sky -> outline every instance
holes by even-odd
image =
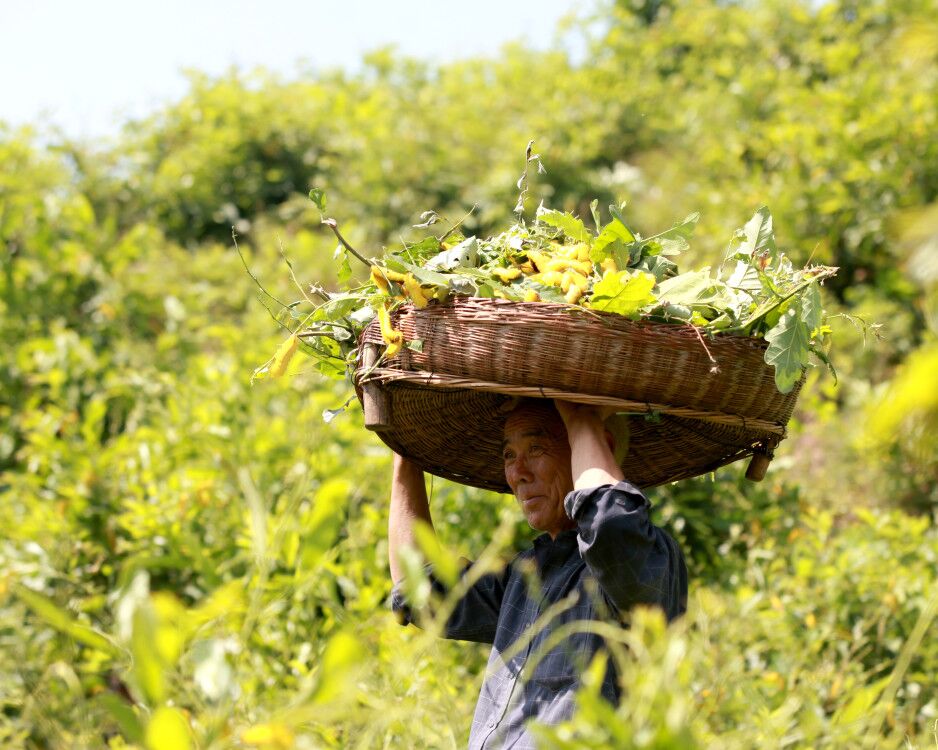
[[[187,86],[182,70],[192,68],[218,75],[233,65],[246,69],[261,65],[290,77],[302,67],[356,69],[364,52],[393,43],[400,52],[438,62],[469,56],[496,54],[507,41],[523,40],[541,49],[552,42],[558,20],[586,3],[569,0],[285,0],[82,0],[0,0],[0,120],[12,124],[56,124],[74,137],[96,137],[114,134],[123,120],[145,114],[185,93]]]

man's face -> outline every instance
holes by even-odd
[[[553,537],[560,532],[575,525],[565,512],[563,502],[565,495],[573,489],[570,448],[562,420],[553,408],[524,405],[509,415],[504,430],[503,455],[506,479],[530,526],[536,530],[548,532]]]

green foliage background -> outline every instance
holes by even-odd
[[[778,239],[798,263],[815,260],[842,268],[827,288],[839,382],[817,369],[810,374],[786,440],[762,485],[744,483],[740,466],[652,492],[658,520],[682,541],[694,575],[689,615],[668,630],[653,613],[638,613],[626,642],[628,699],[616,711],[599,701],[587,674],[578,716],[567,726],[541,730],[544,748],[931,747],[938,712],[936,615],[938,579],[938,12],[935,0],[723,3],[712,0],[607,1],[567,32],[585,38],[585,62],[576,62],[560,47],[543,53],[512,45],[495,58],[432,65],[385,50],[369,54],[361,73],[326,72],[286,81],[262,71],[192,78],[188,95],[148,119],[128,123],[115,143],[88,143],[0,125],[0,494],[0,743],[5,747],[458,747],[465,744],[486,652],[396,625],[387,611],[386,526],[389,453],[362,425],[357,403],[327,426],[320,413],[343,404],[350,391],[309,371],[250,387],[249,373],[271,355],[282,335],[261,306],[230,240],[233,225],[252,269],[280,298],[297,296],[278,251],[286,249],[303,280],[335,284],[332,242],[305,196],[311,185],[325,186],[351,243],[372,253],[404,236],[427,208],[456,220],[477,203],[466,232],[490,232],[509,219],[524,146],[533,137],[548,168],[529,198],[586,215],[588,200],[627,199],[635,226],[658,227],[700,210],[693,265],[715,262],[737,226],[764,202],[772,208]],[[437,530],[448,549],[471,558],[509,553],[530,539],[509,499],[437,481],[432,488]],[[881,341],[850,315],[883,324]]]

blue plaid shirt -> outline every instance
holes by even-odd
[[[470,735],[469,750],[496,748],[534,749],[535,742],[525,725],[531,719],[553,725],[572,716],[579,676],[603,644],[601,636],[581,630],[571,634],[535,662],[528,663],[554,631],[568,623],[602,619],[623,622],[627,611],[637,604],[660,606],[670,621],[686,610],[687,570],[678,544],[649,520],[650,504],[641,491],[627,482],[570,492],[565,499],[565,510],[577,527],[559,534],[553,541],[547,533],[535,539],[533,548],[520,553],[500,574],[488,574],[478,581],[456,607],[446,626],[446,637],[493,644]],[[546,608],[568,597],[570,604],[532,636],[529,629]],[[620,694],[614,670],[608,667],[601,690],[606,699],[617,703]],[[399,588],[392,591],[392,606],[403,623],[414,621]],[[441,593],[443,586],[433,579],[433,586]],[[522,647],[514,646],[519,639],[528,641]]]

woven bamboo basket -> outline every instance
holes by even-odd
[[[433,303],[420,311],[406,304],[392,314],[392,322],[413,346],[403,348],[395,357],[378,360],[385,346],[376,320],[361,335],[355,383],[364,407],[366,427],[375,430],[386,444],[435,475],[474,486],[507,493],[500,454],[503,423],[519,397],[561,398],[583,403],[614,406],[631,414],[629,452],[621,466],[627,479],[642,488],[696,476],[752,455],[747,477],[761,479],[792,413],[802,382],[786,395],[776,389],[773,369],[764,362],[765,342],[755,338],[729,335],[706,338],[692,326],[629,320],[621,316],[552,303],[520,303],[506,300],[456,297],[444,304]]]

